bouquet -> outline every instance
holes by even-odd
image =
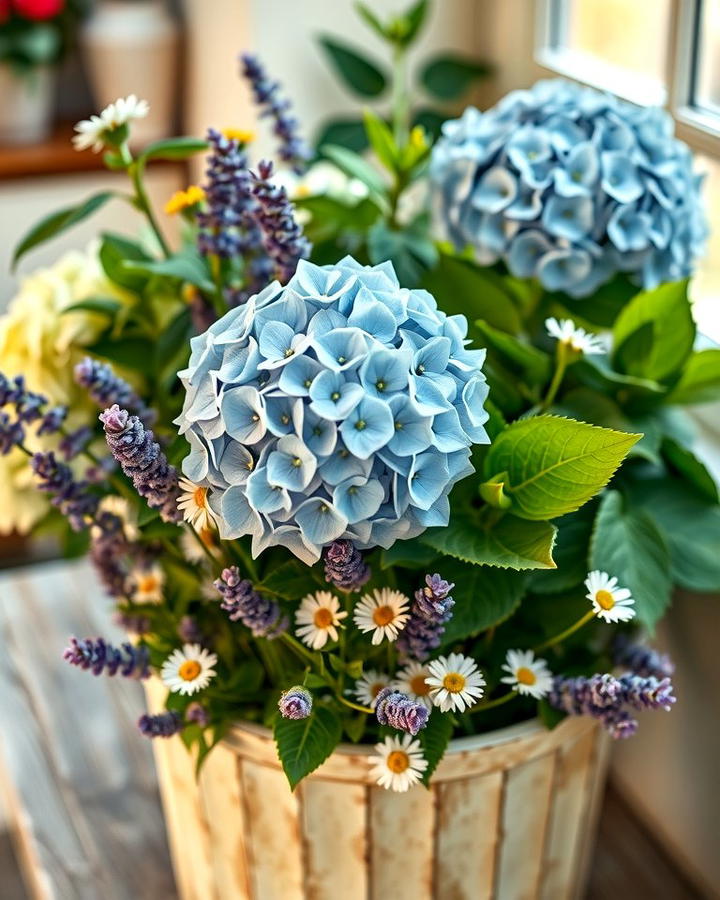
[[[692,427],[683,407],[720,396],[720,349],[697,349],[687,278],[706,231],[691,157],[662,111],[637,109],[606,95],[556,80],[514,93],[488,112],[469,109],[443,125],[439,139],[412,121],[405,62],[428,6],[422,3],[389,24],[364,16],[392,47],[396,68],[391,122],[370,111],[363,117],[370,154],[325,141],[318,150],[340,190],[308,196],[318,155],[304,141],[281,88],[253,55],[242,56],[241,71],[278,142],[278,161],[296,174],[278,181],[272,161],[252,159],[252,133],[235,131],[159,141],[134,157],[127,142],[132,123],[148,106],[131,96],[77,126],[76,145],[104,152],[108,167],[127,172],[132,192],[122,196],[146,215],[152,241],[103,234],[98,255],[105,276],[123,296],[90,296],[71,311],[104,322],[72,368],[75,385],[96,411],[69,427],[74,412],[17,375],[0,380],[0,450],[26,454],[37,485],[85,547],[132,640],[118,647],[92,636],[72,637],[64,659],[98,676],[161,679],[167,689],[166,711],[140,718],[139,730],[153,739],[179,735],[201,762],[238,720],[271,727],[291,787],[325,761],[341,740],[374,745],[376,783],[398,792],[428,781],[453,736],[479,733],[538,716],[551,728],[564,716],[593,716],[617,739],[635,733],[638,709],[669,710],[674,702],[671,661],[637,639],[655,628],[677,587],[701,592],[720,589],[718,486],[692,450]],[[154,158],[180,159],[207,152],[206,180],[172,197],[166,209],[186,219],[186,238],[179,248],[169,246],[144,188],[143,169]],[[99,193],[41,223],[20,242],[16,259],[111,201],[113,193]],[[433,209],[404,207],[404,197],[421,189]]]

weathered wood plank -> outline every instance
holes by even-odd
[[[493,894],[494,872],[503,794],[503,772],[496,772],[463,781],[459,780],[439,784],[436,789],[438,800],[438,832],[435,864],[436,868],[435,889],[437,896],[448,900],[489,900]]]
[[[501,823],[502,841],[500,848],[495,889],[495,896],[504,900],[533,900],[537,895],[539,885],[553,780],[554,754],[535,759],[509,771],[506,776],[505,792]]]

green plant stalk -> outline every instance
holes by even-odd
[[[394,137],[398,150],[402,151],[407,145],[409,138],[410,116],[410,103],[407,82],[407,52],[403,46],[396,46],[394,53],[393,64],[392,120]]]
[[[126,165],[135,193],[133,200],[134,204],[145,216],[166,258],[171,255],[171,251],[163,235],[154,213],[143,182],[144,164],[134,159],[127,144],[123,143],[119,151]]]
[[[574,633],[590,621],[595,617],[595,612],[592,608],[576,622],[555,636],[540,644],[533,648],[535,652],[547,649],[558,644]]]
[[[472,713],[483,711],[500,706],[517,697],[519,692],[513,690],[496,699],[487,701],[487,702],[478,704],[469,711]]]
[[[366,707],[348,700],[339,694],[336,694],[336,698],[343,704],[348,707],[354,710],[370,715],[374,714],[374,710],[369,707]]]

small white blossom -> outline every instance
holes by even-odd
[[[574,322],[569,319],[558,320],[552,317],[545,320],[546,329],[549,336],[555,338],[560,342],[568,345],[578,352],[588,355],[605,353],[605,349],[600,338],[580,327],[576,327]]]
[[[409,598],[400,592],[385,588],[374,590],[372,596],[368,594],[364,595],[355,607],[353,618],[356,625],[363,633],[373,632],[372,645],[380,644],[384,638],[391,642],[396,640],[399,632],[404,628],[408,618]]]
[[[309,595],[304,598],[295,614],[296,627],[296,633],[306,645],[315,650],[321,650],[329,640],[338,641],[338,628],[342,626],[340,621],[349,614],[341,610],[339,599],[328,591],[318,591],[313,595]]]
[[[215,522],[215,517],[208,503],[208,488],[197,485],[185,478],[180,477],[179,484],[182,491],[177,502],[178,507],[182,512],[184,520],[188,522],[196,529],[200,531],[210,528]]]
[[[353,693],[358,701],[364,705],[374,709],[377,701],[377,696],[382,689],[390,685],[390,679],[388,675],[379,672],[375,670],[368,670],[356,681]]]
[[[422,774],[427,768],[428,764],[422,755],[420,741],[412,739],[411,735],[407,734],[402,737],[386,737],[384,741],[375,745],[375,750],[378,755],[371,757],[370,761],[373,765],[369,773],[376,779],[376,783],[384,788],[398,792],[404,792],[421,780]]]
[[[501,681],[512,686],[519,694],[532,696],[536,699],[541,699],[551,690],[553,681],[552,674],[549,670],[545,659],[536,659],[532,650],[525,651],[515,650],[509,650],[502,669],[509,674],[501,679]]]
[[[428,666],[415,661],[411,661],[397,672],[393,684],[393,688],[407,695],[413,700],[422,704],[431,710],[433,705],[430,695],[430,688],[426,680],[430,673]]]
[[[148,566],[140,566],[133,569],[130,573],[127,580],[127,586],[132,602],[138,604],[160,604],[163,599],[163,590],[165,582],[165,574],[159,563]]]
[[[483,696],[485,681],[474,660],[461,654],[452,653],[447,657],[442,656],[428,664],[430,674],[426,680],[431,689],[431,700],[443,712],[454,710],[461,712],[473,705]]]
[[[76,133],[73,137],[73,146],[79,151],[92,148],[93,152],[100,152],[106,147],[108,135],[135,119],[144,118],[150,110],[147,101],[138,99],[136,95],[132,94],[125,98],[118,98],[115,102],[110,104],[98,115],[93,115],[87,120],[82,120],[75,125]]]
[[[607,573],[596,570],[589,573],[585,585],[588,590],[587,597],[591,602],[596,616],[609,623],[630,621],[635,615],[634,602],[630,590],[618,586],[617,577],[610,577]]]
[[[198,644],[186,644],[180,649],[176,649],[162,665],[161,676],[163,683],[173,692],[178,692],[184,695],[191,695],[205,688],[216,674],[214,667],[217,662],[217,656],[203,648]]]

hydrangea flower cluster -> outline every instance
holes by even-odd
[[[472,244],[482,265],[503,259],[516,277],[537,277],[546,289],[563,291],[575,297],[586,297],[618,272],[627,273],[646,290],[688,276],[705,242],[707,226],[700,199],[701,177],[693,173],[690,149],[674,137],[672,118],[662,109],[636,107],[607,94],[558,79],[537,82],[531,89],[512,92],[486,113],[468,107],[460,119],[446,123],[434,151],[430,170],[438,219],[458,249]]]
[[[310,565],[318,560],[323,547],[343,538],[360,548],[389,547],[398,539],[414,537],[428,527],[448,524],[449,492],[456,482],[472,472],[469,447],[474,443],[486,443],[484,402],[488,389],[481,368],[486,351],[466,348],[467,322],[463,315],[446,316],[428,292],[401,288],[390,262],[365,268],[348,256],[335,265],[320,266],[303,261],[285,288],[275,282],[193,339],[189,367],[178,374],[187,392],[183,410],[176,422],[192,447],[182,466],[186,477],[209,489],[208,498],[224,540],[251,534],[253,556],[274,545],[283,545]]]

